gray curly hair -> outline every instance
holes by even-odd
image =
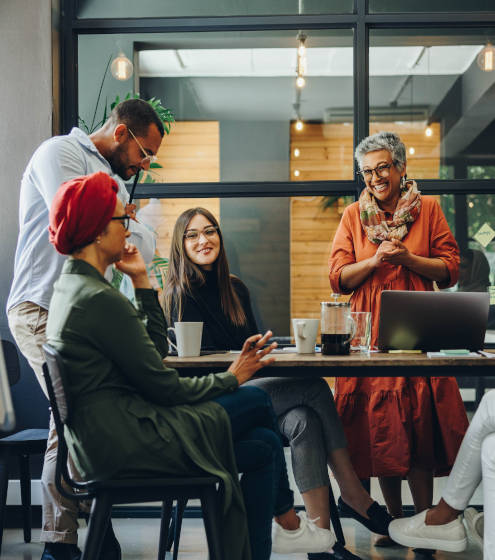
[[[403,170],[406,164],[406,150],[404,144],[396,133],[386,131],[382,131],[367,137],[360,142],[355,151],[355,158],[360,169],[362,168],[362,160],[367,153],[380,150],[387,150],[390,154],[394,163],[399,171]]]

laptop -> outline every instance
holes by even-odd
[[[14,429],[15,425],[15,419],[13,406],[11,397],[10,386],[6,368],[3,350],[3,346],[0,340],[0,431],[10,431]]]
[[[417,349],[424,351],[438,351],[442,349],[468,349],[472,351],[481,350],[483,346],[489,311],[489,294],[485,292],[435,292],[386,290],[381,293],[381,305],[379,321],[378,347],[381,352],[396,349],[406,350]]]

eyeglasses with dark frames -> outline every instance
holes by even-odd
[[[195,229],[187,230],[184,234],[184,239],[191,241],[195,241],[199,239],[200,235],[202,234],[209,239],[213,237],[218,234],[219,228],[216,226],[206,226],[202,231],[194,230]]]
[[[390,168],[396,163],[394,162],[388,164],[381,164],[376,167],[372,169],[365,169],[359,170],[355,173],[359,176],[366,182],[370,182],[372,180],[373,172],[377,175],[378,178],[387,178],[390,174]]]
[[[143,155],[143,161],[149,161],[147,162],[152,163],[157,160],[157,156],[153,154],[149,154],[143,147],[129,127],[127,127],[128,130],[134,140],[135,140]]]
[[[130,221],[131,217],[128,215],[124,215],[122,216],[115,216],[110,219],[113,220],[120,220],[125,230],[128,230],[129,228]]]

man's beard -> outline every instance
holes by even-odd
[[[129,166],[125,164],[127,164],[127,160],[126,145],[119,145],[112,154],[107,157],[107,160],[113,172],[121,177],[124,181],[128,180],[131,176],[127,176],[129,171]]]

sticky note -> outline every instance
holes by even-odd
[[[485,248],[492,240],[495,236],[495,231],[486,221],[483,225],[473,237],[477,241]]]

